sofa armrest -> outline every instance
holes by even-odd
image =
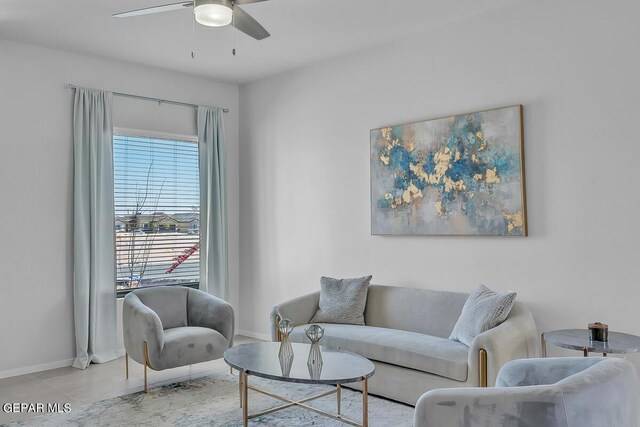
[[[144,342],[147,343],[149,362],[153,367],[153,361],[158,359],[164,345],[164,333],[162,324],[158,315],[152,310],[141,302],[137,295],[133,293],[128,293],[124,299],[123,304],[123,335],[125,348],[129,356],[138,363],[145,364],[144,347]]]
[[[194,289],[189,289],[187,304],[188,326],[197,326],[209,328],[215,330],[223,335],[227,340],[229,347],[232,345],[234,333],[234,311],[232,306],[225,301],[219,298],[202,291]]]
[[[277,323],[280,319],[287,318],[291,320],[295,326],[306,324],[311,320],[318,310],[320,293],[318,290],[317,292],[301,296],[274,306],[270,315],[270,323],[271,337],[272,341],[278,341]]]
[[[510,425],[557,427],[567,427],[567,421],[562,394],[556,386],[547,386],[508,388],[460,388],[438,389],[430,391],[422,395],[416,404],[414,416],[414,427],[452,427],[467,426],[488,427]]]
[[[537,357],[539,353],[539,346],[536,326],[532,315],[528,309],[520,303],[516,302],[508,318],[501,324],[475,337],[470,347],[469,356],[469,377],[475,384],[480,385],[481,368],[479,355],[481,350],[486,351],[486,370],[487,386],[494,386],[497,375],[503,364],[515,359]]]

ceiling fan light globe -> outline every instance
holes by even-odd
[[[195,19],[198,23],[206,26],[219,27],[228,25],[232,22],[233,10],[229,7],[222,4],[207,3],[203,4],[197,4],[194,8]]]

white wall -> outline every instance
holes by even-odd
[[[229,190],[229,234],[231,302],[237,308],[239,299],[238,230],[238,119],[239,107],[237,86],[122,62],[111,61],[0,40],[0,223],[2,227],[0,246],[0,377],[69,364],[75,353],[73,321],[72,216],[72,115],[73,91],[64,86],[68,82],[82,86],[184,101],[191,103],[226,107],[231,110],[225,117],[228,156]],[[194,109],[115,97],[114,120],[115,126],[181,134],[196,134],[196,121]]]
[[[240,179],[241,330],[260,336],[268,334],[268,315],[273,304],[319,289],[319,276],[349,277],[373,274],[373,283],[469,292],[479,282],[499,290],[513,289],[534,314],[539,329],[584,328],[589,321],[607,321],[611,329],[640,335],[640,281],[637,269],[640,243],[638,185],[640,94],[640,57],[637,52],[640,29],[636,22],[640,3],[625,1],[604,2],[575,0],[526,2],[404,40],[241,86]],[[530,238],[375,236],[370,235],[369,130],[378,127],[520,103],[524,104],[528,204]]]

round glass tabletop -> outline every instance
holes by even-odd
[[[310,344],[292,343],[294,358],[279,358],[278,355],[280,346],[280,342],[263,342],[238,345],[227,350],[224,354],[224,360],[231,367],[255,376],[289,382],[313,384],[341,384],[361,381],[372,376],[376,369],[371,361],[357,354],[342,350],[321,346],[322,365],[318,367],[308,367],[307,360],[311,346]]]
[[[584,350],[585,348],[590,352],[619,354],[640,352],[640,337],[629,334],[609,331],[608,336],[608,341],[604,342],[598,341],[591,341],[589,338],[589,333],[587,329],[566,329],[543,333],[545,342],[564,348],[579,350]]]

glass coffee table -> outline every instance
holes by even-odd
[[[307,366],[307,357],[311,348],[309,344],[292,343],[294,358],[278,358],[280,342],[262,342],[239,345],[226,350],[224,354],[224,360],[232,368],[239,371],[240,404],[243,411],[243,427],[247,426],[249,420],[284,409],[296,406],[353,426],[368,427],[368,379],[375,373],[375,367],[371,361],[357,354],[342,350],[321,346],[322,365],[314,367]],[[300,400],[293,400],[248,384],[250,375],[258,377],[285,382],[336,386],[332,390]],[[341,388],[343,384],[362,382],[362,424],[341,416]],[[249,414],[248,389],[287,403],[255,414]],[[333,395],[337,395],[337,413],[333,414],[310,406],[305,403],[319,398]]]
[[[549,343],[562,348],[581,350],[585,358],[591,353],[602,353],[605,358],[608,353],[617,354],[635,353],[640,352],[640,337],[629,334],[609,331],[608,336],[608,341],[604,342],[600,341],[593,341],[589,339],[589,333],[587,329],[565,329],[541,333],[541,340],[542,356],[546,358],[546,344]]]

